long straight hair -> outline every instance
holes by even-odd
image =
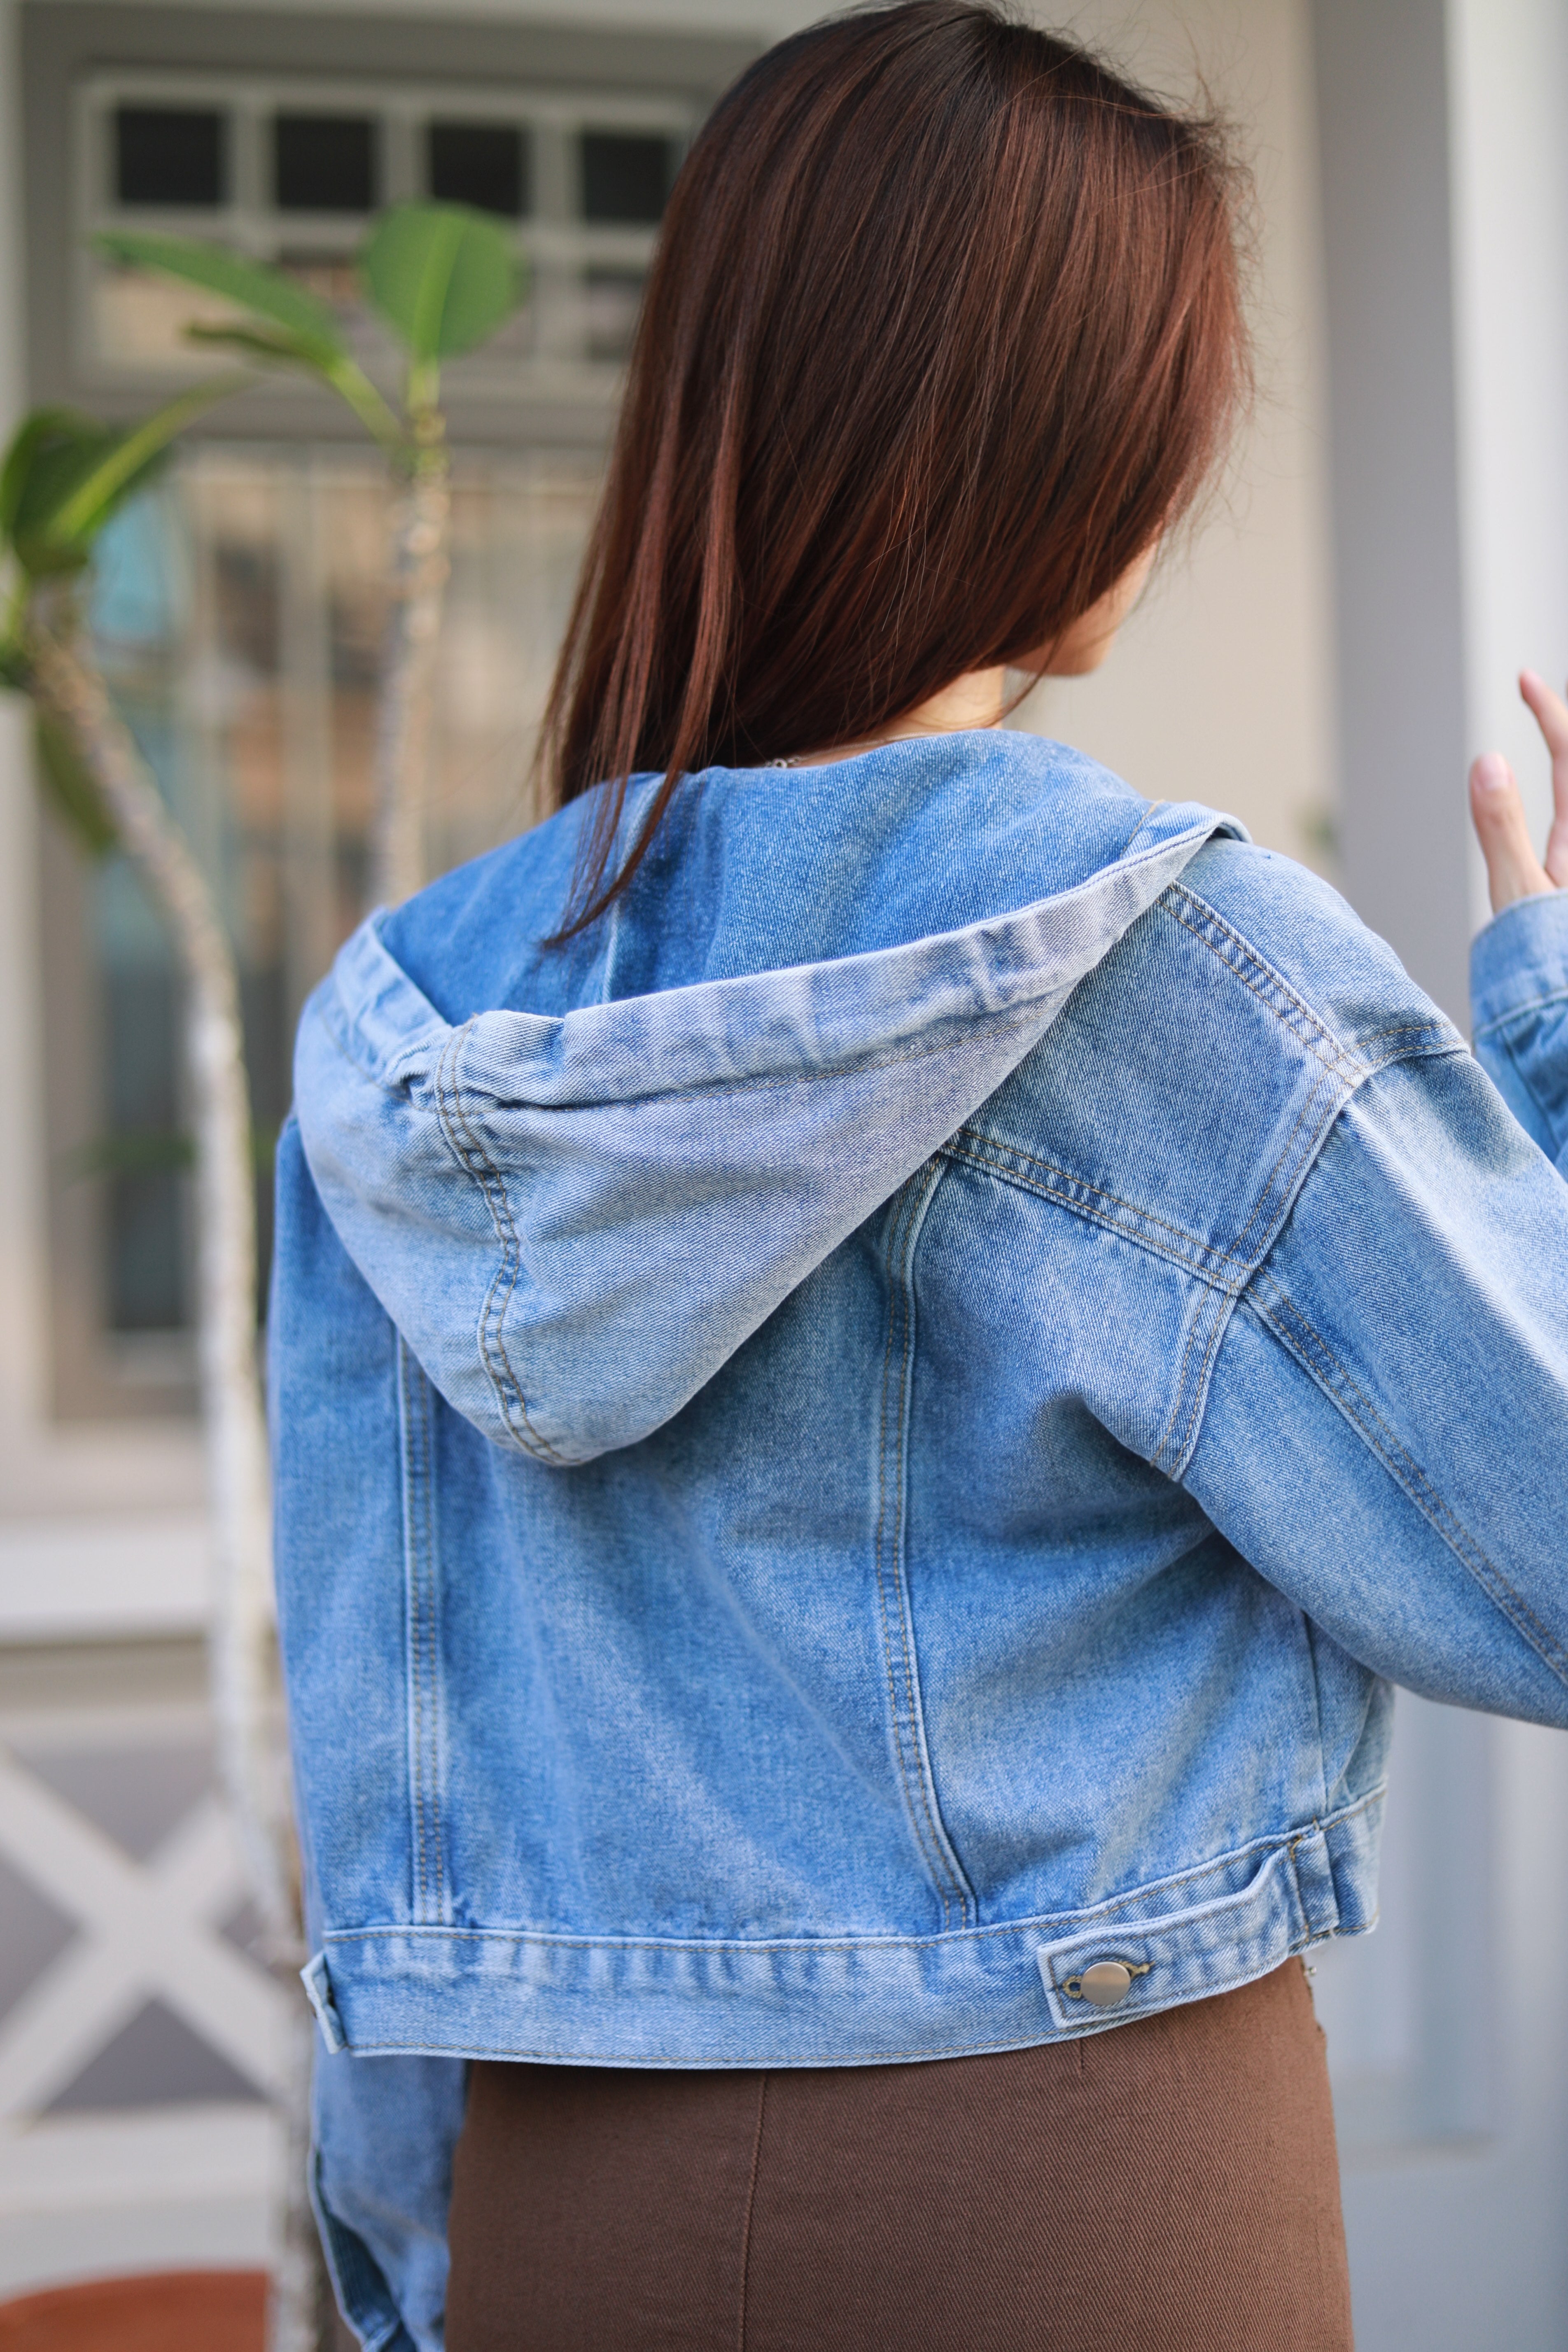
[[[1014,21],[987,0],[902,0],[821,23],[769,50],[732,85],[695,142],[672,194],[636,337],[617,437],[546,714],[542,752],[556,805],[606,784],[582,845],[561,939],[593,921],[632,878],[683,775],[713,764],[749,765],[873,736],[965,672],[1004,664],[1043,667],[1055,642],[1188,507],[1221,451],[1248,372],[1236,237],[1241,178],[1213,117],[1177,111],[1129,84],[1080,47]],[[648,770],[663,776],[634,839],[616,859],[627,781]]]

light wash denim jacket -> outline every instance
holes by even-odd
[[[1067,2040],[1252,1979],[1317,1941],[1372,1926],[1391,1677],[1435,1698],[1568,1724],[1568,1591],[1562,1529],[1568,1394],[1568,898],[1530,900],[1482,934],[1475,989],[1480,1060],[1331,888],[1204,808],[1151,803],[1063,747],[1003,731],[897,745],[814,771],[712,771],[690,782],[616,912],[563,951],[540,946],[563,908],[585,803],[363,927],[306,1011],[280,1165],[272,1349],[280,1609],[321,2021],[316,2189],[341,2292],[370,2345],[439,2346],[447,2171],[468,2055],[667,2068],[874,2063]]]

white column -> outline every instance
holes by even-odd
[[[1513,762],[1542,838],[1549,809],[1549,775],[1537,732],[1515,689],[1519,667],[1533,667],[1561,690],[1568,675],[1568,10],[1562,0],[1449,0],[1447,36],[1458,444],[1467,714],[1472,747],[1502,749]],[[1475,920],[1486,919],[1484,872],[1478,856],[1471,861]]]

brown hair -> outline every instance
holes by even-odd
[[[710,764],[748,765],[874,735],[968,670],[1048,658],[1049,646],[1190,504],[1223,446],[1247,369],[1236,241],[1237,173],[1212,117],[1179,113],[1117,78],[1081,47],[1016,23],[985,0],[903,0],[822,23],[773,47],[733,84],[700,134],[674,188],[639,322],[618,435],[547,711],[543,746],[558,805],[610,779],[581,849],[563,938],[592,921],[631,878],[683,774]],[[617,871],[611,872],[629,774],[651,769],[665,778]]]

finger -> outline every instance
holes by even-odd
[[[1553,799],[1553,818],[1546,850],[1545,871],[1557,887],[1568,885],[1568,706],[1535,672],[1525,670],[1520,677],[1521,694],[1538,723],[1551,755]]]
[[[1469,784],[1472,817],[1487,866],[1490,902],[1494,914],[1523,897],[1550,890],[1553,886],[1535,856],[1518,789],[1510,769],[1500,754],[1489,753],[1476,760],[1470,771]]]

